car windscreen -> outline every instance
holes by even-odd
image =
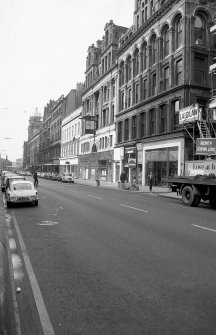
[[[32,184],[28,183],[21,183],[17,184],[13,184],[12,186],[14,191],[15,190],[32,190]]]

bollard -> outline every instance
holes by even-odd
[[[96,180],[96,186],[100,186],[100,180]]]
[[[15,318],[15,314],[13,300],[11,281],[10,269],[8,257],[9,253],[8,247],[8,243],[5,231],[6,227],[5,217],[3,207],[2,197],[0,197],[0,334],[15,335],[17,334],[17,330]]]

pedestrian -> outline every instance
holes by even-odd
[[[36,170],[33,175],[34,181],[34,185],[35,187],[38,186],[38,179],[37,170]]]
[[[125,182],[126,180],[126,172],[123,170],[120,176],[121,186],[121,190],[124,191],[126,190]]]
[[[149,189],[151,195],[152,193],[153,179],[153,174],[151,170],[149,174],[147,177],[147,182],[149,186]]]

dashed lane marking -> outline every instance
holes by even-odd
[[[192,226],[202,229],[214,232],[216,232],[216,230],[209,228],[197,225],[193,224],[192,225]]]
[[[125,207],[139,211],[146,213],[147,213],[150,211],[144,210],[130,206],[123,204],[119,204],[124,207]]]
[[[55,335],[49,316],[41,293],[37,280],[35,275],[24,243],[18,224],[14,213],[12,212],[13,221],[21,249],[26,268],[29,278],[36,304],[40,320],[43,330],[44,335]]]
[[[88,195],[90,197],[101,200],[104,198],[96,197],[98,196]]]

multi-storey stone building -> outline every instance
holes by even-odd
[[[209,67],[215,55],[215,41],[211,35],[209,30],[216,13],[216,9],[212,1],[176,0],[135,0],[134,24],[120,39],[117,56],[118,64],[118,106],[116,118],[117,128],[116,150],[119,149],[118,158],[122,169],[126,169],[130,181],[135,175],[143,185],[150,170],[152,170],[155,177],[155,184],[166,184],[169,176],[184,173],[184,161],[194,158],[193,141],[193,136],[199,136],[197,127],[193,124],[186,129],[179,126],[179,110],[193,104],[198,104],[204,118],[211,94],[211,83],[209,73]]]
[[[119,178],[112,172],[117,170],[114,169],[115,161],[114,153],[115,137],[115,125],[116,103],[117,74],[116,57],[118,46],[118,42],[121,35],[126,32],[127,28],[115,25],[111,20],[105,27],[105,35],[102,40],[97,41],[97,46],[91,45],[88,50],[88,54],[86,64],[86,70],[85,91],[82,96],[82,116],[83,120],[82,127],[82,135],[80,141],[79,163],[80,169],[80,174],[81,178],[90,179],[99,179],[112,182]]]
[[[34,114],[35,115],[30,116],[28,130],[28,135],[27,156],[27,167],[32,171],[37,167],[39,163],[40,149],[40,133],[42,126],[42,118],[39,112],[36,110]]]
[[[51,110],[50,127],[50,150],[49,148],[50,154],[49,153],[50,159],[50,163],[52,172],[54,172],[58,173],[59,172],[61,149],[61,142],[62,122],[62,117],[64,106],[64,96],[62,95],[52,106]]]
[[[78,160],[79,150],[79,146],[81,131],[81,111],[82,107],[79,108],[72,112],[66,117],[63,119],[62,124],[61,148],[60,167],[62,172],[72,173],[75,178],[79,178],[79,169]]]

